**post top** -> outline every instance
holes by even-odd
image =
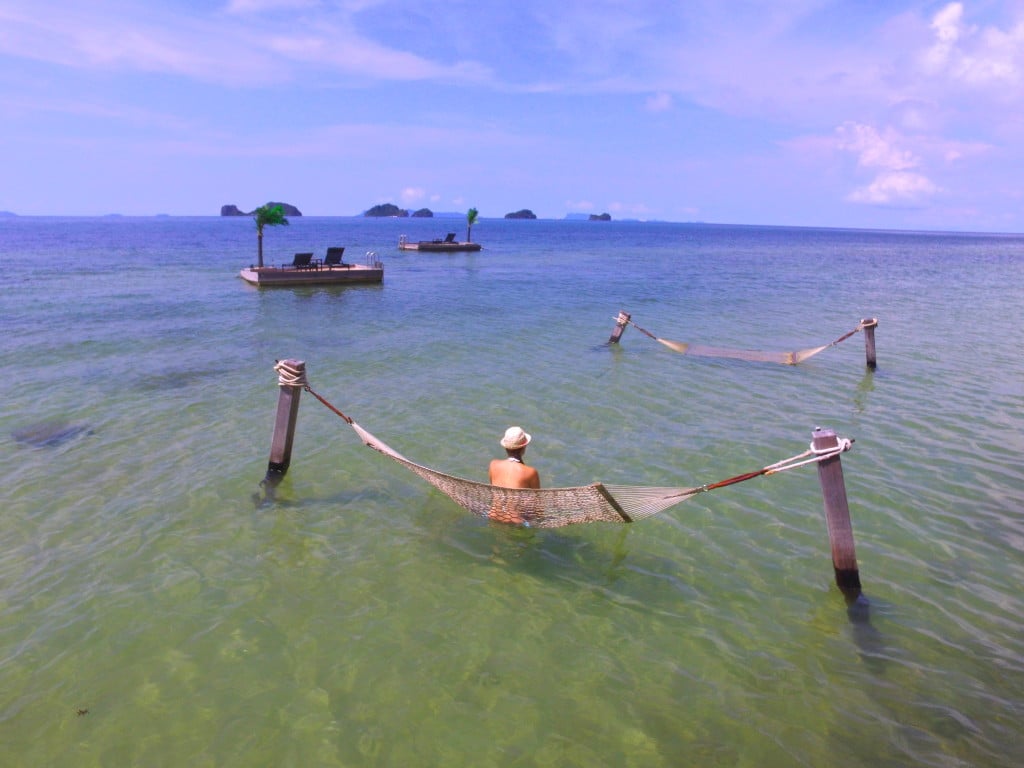
[[[812,436],[812,447],[818,449],[834,447],[839,444],[839,439],[834,429],[826,427],[815,427]]]
[[[305,361],[286,359],[277,361],[273,369],[279,374],[279,386],[301,387],[306,386]]]

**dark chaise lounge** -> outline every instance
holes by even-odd
[[[454,243],[455,241],[456,233],[450,231],[446,236],[444,243]]]
[[[291,266],[296,269],[309,269],[313,266],[312,261],[313,255],[312,251],[307,253],[296,253]]]
[[[336,266],[344,268],[351,267],[352,265],[344,263],[342,259],[345,247],[328,247],[327,249],[326,256],[323,262],[323,266],[330,268],[332,268]]]

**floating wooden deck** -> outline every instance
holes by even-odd
[[[410,250],[430,252],[470,252],[479,251],[483,248],[481,244],[469,241],[464,241],[460,242],[448,239],[444,240],[435,240],[410,242],[404,235],[400,237],[398,246],[400,250]]]
[[[353,264],[341,267],[316,265],[306,268],[298,268],[289,266],[279,267],[264,266],[243,268],[239,276],[250,284],[265,287],[307,285],[327,285],[381,283],[383,279],[383,265],[379,262],[368,265]]]

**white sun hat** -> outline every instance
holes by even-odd
[[[514,450],[523,448],[527,446],[531,440],[531,436],[518,426],[512,426],[507,429],[500,443],[506,450]]]

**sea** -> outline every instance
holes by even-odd
[[[41,766],[345,766],[857,768],[863,767],[1016,768],[1024,756],[1024,235],[827,229],[645,222],[481,219],[471,228],[479,253],[400,252],[397,241],[467,235],[465,220],[298,216],[264,233],[264,262],[288,263],[294,253],[344,245],[346,261],[382,260],[383,284],[258,289],[238,277],[258,256],[251,217],[12,217],[0,219],[3,504],[0,508],[0,766]],[[836,585],[821,481],[815,463],[718,488],[632,524],[593,523],[550,529],[502,525],[470,514],[397,462],[365,446],[339,411],[416,463],[480,482],[507,426],[520,425],[534,437],[526,455],[547,488],[602,484],[699,488],[805,453],[817,427],[854,441],[840,460],[863,595],[852,603]],[[290,465],[279,483],[265,483],[281,392],[275,363],[304,361],[311,391],[300,394]],[[781,352],[826,345],[874,317],[875,368],[862,331],[798,365],[680,354],[652,337],[724,349]],[[620,311],[632,316],[617,343],[609,343]]]

